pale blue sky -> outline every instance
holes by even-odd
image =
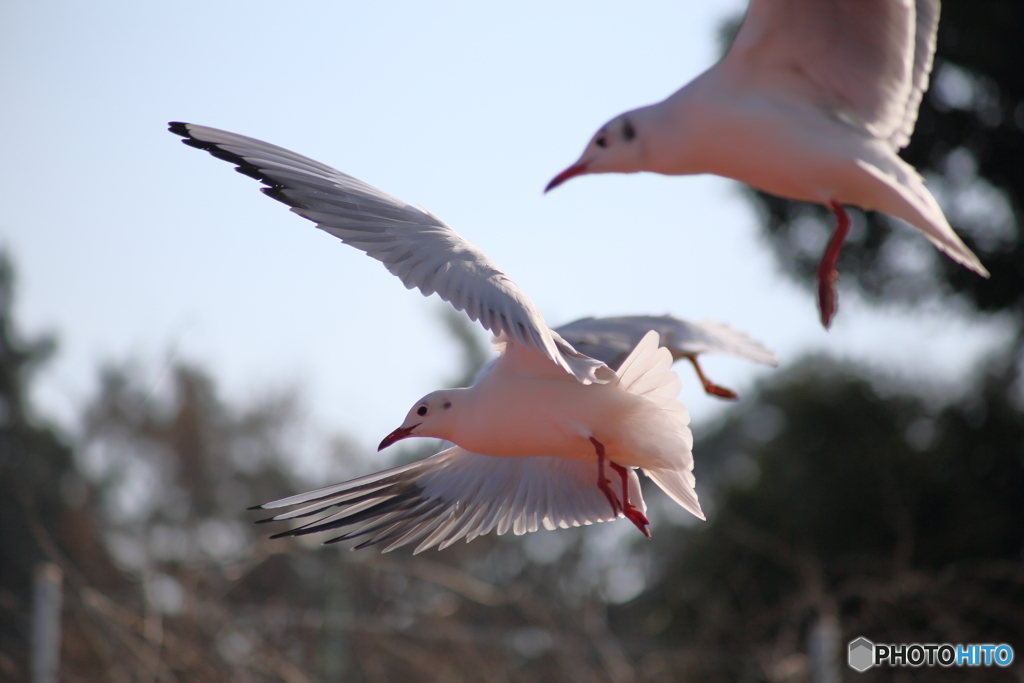
[[[371,445],[400,423],[411,403],[452,375],[456,352],[435,316],[439,301],[406,290],[376,262],[341,244],[257,192],[258,184],[166,132],[167,120],[194,121],[266,140],[320,160],[433,211],[491,256],[533,299],[552,326],[586,315],[673,313],[683,318],[722,320],[761,339],[786,363],[814,348],[884,366],[897,377],[950,386],[991,339],[995,329],[954,321],[949,311],[872,313],[841,288],[841,309],[832,333],[820,329],[812,297],[779,277],[738,185],[712,177],[607,176],[576,179],[544,197],[545,182],[576,158],[595,128],[623,110],[661,99],[714,62],[719,23],[744,8],[744,1],[564,2],[439,2],[175,3],[35,1],[5,5],[0,26],[0,122],[4,129],[0,241],[10,247],[20,271],[19,319],[29,332],[57,332],[61,352],[36,389],[40,407],[71,425],[79,405],[94,389],[97,366],[104,360],[137,357],[156,375],[169,350],[207,366],[236,400],[269,386],[296,385],[303,390],[315,422]],[[716,356],[705,361],[712,378],[741,390],[772,370]],[[698,420],[712,416],[721,405],[703,395],[688,368],[681,366],[684,399]]]

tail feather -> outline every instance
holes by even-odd
[[[652,330],[647,333],[623,362],[617,373],[619,377],[618,386],[629,393],[644,396],[660,405],[675,400],[682,385],[677,375],[671,368],[674,359],[668,349],[659,347],[659,334]]]
[[[689,414],[684,404],[677,398],[681,385],[678,375],[671,368],[673,360],[670,350],[659,346],[659,334],[653,330],[645,335],[618,369],[619,387],[629,393],[647,398],[659,407],[658,418],[664,418],[655,423],[659,434],[664,437],[664,445],[659,444],[658,449],[666,452],[667,466],[644,468],[644,472],[677,503],[700,519],[705,519],[694,488],[695,480],[693,473],[692,434],[689,428]]]
[[[677,503],[700,519],[705,520],[705,516],[701,509],[695,489],[695,478],[692,473],[692,458],[691,467],[686,469],[677,469],[673,470],[663,469],[644,469],[645,474],[650,478]]]
[[[952,229],[934,197],[929,191],[917,171],[893,154],[887,165],[884,159],[875,160],[879,165],[861,159],[856,164],[890,191],[891,195],[884,197],[874,208],[906,221],[923,233],[934,246],[958,263],[986,278],[990,275],[979,259]]]
[[[658,352],[660,337],[656,331],[650,330],[639,342],[623,362],[617,371],[619,388],[632,393],[631,388],[635,383],[645,375],[650,368],[651,357]]]

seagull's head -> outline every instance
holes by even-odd
[[[415,436],[431,437],[449,440],[455,420],[460,394],[464,389],[451,389],[432,392],[418,401],[409,412],[402,425],[383,439],[379,446],[378,451],[383,449],[403,439]]]
[[[618,172],[634,172],[642,170],[643,158],[642,129],[643,117],[641,109],[619,115],[600,128],[590,141],[578,161],[552,179],[545,189],[546,193],[575,176],[595,173]]]

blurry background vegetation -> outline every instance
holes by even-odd
[[[127,361],[103,368],[74,437],[58,433],[25,402],[34,372],[55,349],[54,339],[23,340],[11,315],[16,280],[9,257],[0,262],[0,680],[28,681],[33,568],[45,560],[64,571],[60,680],[67,681],[697,681],[1024,680],[1024,237],[1024,6],[1017,0],[944,0],[934,77],[906,158],[923,171],[959,233],[993,273],[984,281],[942,257],[921,237],[876,215],[858,215],[838,270],[879,306],[935,306],[970,319],[1001,315],[1017,332],[1004,349],[978,361],[974,380],[952,400],[822,356],[794,361],[741,400],[718,423],[695,426],[698,488],[710,521],[696,524],[651,490],[654,539],[646,542],[625,523],[476,541],[416,557],[268,539],[244,507],[381,467],[340,435],[331,444],[332,467],[313,475],[295,465],[304,437],[301,402],[295,392],[269,391],[244,405],[227,405],[218,395],[216,378],[182,360],[156,375]],[[877,642],[1011,643],[1018,652],[1012,668],[850,671],[844,665],[846,643],[861,634]],[[765,237],[783,270],[807,286],[833,224],[823,209],[749,193],[763,210]],[[457,318],[448,324],[465,348],[467,377],[483,357]]]

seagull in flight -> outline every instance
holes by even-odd
[[[400,426],[382,440],[380,450],[408,437],[437,437],[455,445],[430,458],[363,478],[261,505],[258,509],[294,508],[266,521],[324,516],[277,535],[303,535],[362,523],[333,540],[367,537],[358,547],[384,542],[386,551],[418,540],[417,552],[496,530],[500,533],[572,526],[627,517],[644,535],[651,535],[635,468],[639,468],[681,506],[704,519],[696,494],[688,411],[677,398],[681,381],[671,369],[673,357],[654,330],[645,333],[617,370],[578,351],[547,325],[531,301],[493,262],[438,217],[319,162],[253,138],[190,123],[172,122],[169,129],[189,145],[235,165],[236,170],[265,184],[263,192],[341,240],[380,261],[409,288],[436,294],[492,332],[500,356],[491,371],[470,387],[434,391],[415,403]]]
[[[760,342],[724,324],[707,321],[695,323],[667,315],[663,316],[625,316],[598,318],[583,318],[556,328],[557,332],[578,350],[605,362],[615,370],[648,330],[654,330],[660,334],[660,344],[669,350],[674,360],[686,359],[693,365],[706,393],[725,399],[737,399],[736,393],[709,380],[704,373],[697,358],[700,353],[721,353],[773,367],[779,365],[776,356]]]
[[[467,541],[496,528],[499,536],[511,529],[518,535],[544,528],[576,526],[614,519],[605,500],[593,490],[589,466],[580,462],[547,457],[524,459],[490,457],[451,447],[428,459],[261,506],[255,509],[296,508],[284,514],[264,521],[274,521],[321,513],[345,506],[344,514],[333,519],[328,517],[309,526],[279,534],[283,536],[318,532],[335,520],[360,521],[375,520],[377,528],[370,528],[371,539],[358,547],[393,538],[400,539],[386,549],[406,543],[401,538],[424,520],[424,514],[443,516],[450,506],[462,505],[472,512],[464,525],[446,527],[424,540],[417,552],[436,545],[443,548],[465,536]],[[734,399],[735,393],[706,381],[695,357],[700,353],[722,353],[772,366],[778,365],[775,355],[756,340],[725,325],[706,321],[694,323],[667,316],[586,317],[555,329],[565,339],[617,371],[650,330],[659,332],[660,342],[675,359],[691,359],[709,394]],[[636,475],[629,472],[628,497],[643,513],[647,510]],[[411,499],[424,506],[410,514],[384,518]],[[482,367],[474,381],[474,386],[495,367],[497,358]],[[555,504],[561,496],[572,494],[575,498],[565,506]]]
[[[663,101],[623,113],[599,128],[578,160],[548,183],[546,192],[576,176],[595,173],[649,171],[671,175],[710,173],[739,180],[767,193],[790,199],[823,204],[832,210],[838,222],[818,269],[818,302],[822,324],[828,329],[837,306],[836,264],[851,223],[844,204],[883,212],[911,224],[950,258],[986,278],[989,272],[955,233],[917,171],[896,154],[909,143],[932,67],[940,9],[939,0],[752,0],[735,41],[722,60]]]

